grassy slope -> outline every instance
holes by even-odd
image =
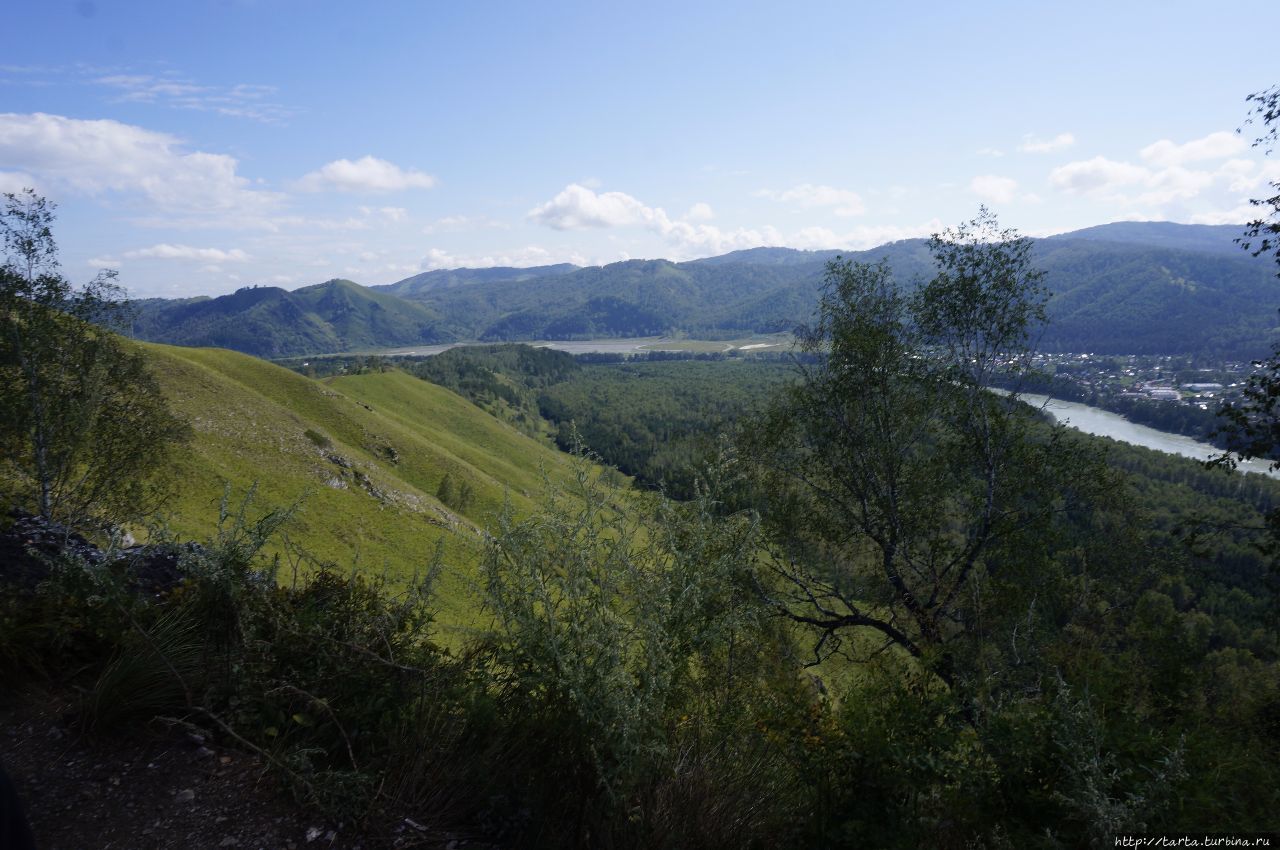
[[[171,506],[170,528],[182,536],[205,536],[212,532],[226,482],[240,495],[256,481],[260,505],[282,505],[304,500],[288,536],[320,559],[406,579],[428,564],[439,540],[446,540],[450,576],[443,587],[445,608],[461,614],[465,579],[481,545],[475,529],[486,524],[509,497],[517,513],[530,511],[541,488],[541,467],[557,478],[566,467],[565,456],[525,436],[451,392],[399,372],[344,377],[325,384],[249,356],[223,350],[144,345],[154,369],[173,405],[191,422],[195,437],[176,459],[178,492]],[[444,474],[471,483],[476,498],[463,517],[452,512],[433,497]],[[332,445],[324,450],[305,434],[309,430],[324,436]],[[358,482],[357,471],[385,496],[379,499]],[[347,470],[332,461],[338,455],[351,465]],[[345,488],[330,486],[340,479]]]

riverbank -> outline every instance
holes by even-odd
[[[1056,420],[1091,435],[1107,437],[1123,442],[1202,461],[1221,455],[1222,449],[1183,435],[1163,431],[1133,422],[1118,414],[1078,402],[1061,400],[1043,394],[1025,393],[1020,396],[1026,402],[1042,409]],[[1252,460],[1239,463],[1240,470],[1280,478],[1280,471],[1270,470],[1268,462]]]

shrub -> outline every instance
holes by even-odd
[[[312,429],[309,428],[304,431],[304,436],[320,449],[328,449],[332,447],[332,441],[326,436]]]
[[[512,735],[525,742],[521,761],[510,770],[512,800],[536,814],[530,832],[555,843],[603,846],[746,846],[765,840],[782,798],[772,780],[782,766],[754,729],[758,687],[768,671],[759,659],[777,647],[745,578],[758,540],[755,519],[747,515],[718,518],[709,495],[685,506],[657,499],[638,509],[636,495],[623,496],[598,480],[584,463],[567,492],[549,492],[544,514],[521,522],[504,515],[484,560],[484,604],[496,620],[486,642],[495,670],[498,708]]]

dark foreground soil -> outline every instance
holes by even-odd
[[[188,850],[239,848],[246,850],[398,850],[402,848],[439,848],[443,850],[492,850],[492,846],[426,827],[400,813],[361,827],[336,821],[297,803],[256,755],[188,727],[157,721],[125,733],[88,738],[76,730],[68,691],[15,693],[0,679],[0,762],[17,789],[39,850]],[[20,599],[50,576],[50,560],[69,552],[95,564],[104,557],[88,540],[19,511],[0,518],[0,588]],[[163,595],[178,583],[177,550],[137,549],[127,551],[129,588],[143,596]],[[60,671],[69,682],[76,671]]]
[[[246,850],[373,850],[412,847],[454,848],[472,846],[445,836],[423,834],[413,823],[395,823],[376,833],[329,821],[295,804],[254,755],[222,748],[198,735],[157,723],[131,736],[93,741],[72,732],[64,719],[68,704],[56,698],[44,696],[9,699],[0,706],[0,759],[22,799],[39,850],[176,850],[180,848],[242,848]]]

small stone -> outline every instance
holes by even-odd
[[[196,756],[202,758],[207,758],[215,755],[214,751],[206,747],[202,746],[196,750]]]
[[[239,844],[239,840],[232,836],[227,836],[222,839],[219,844],[219,847],[234,847]]]
[[[183,789],[176,794],[175,798],[175,802],[180,804],[183,803],[189,803],[193,801],[195,796],[193,789]]]
[[[309,827],[306,832],[306,839],[307,843],[313,842],[321,836],[323,831],[318,827]]]

